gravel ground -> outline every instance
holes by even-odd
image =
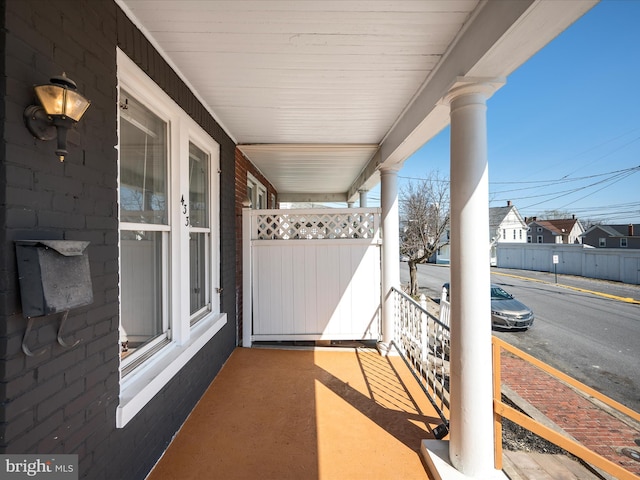
[[[502,428],[502,437],[503,449],[511,451],[518,451],[533,452],[553,454],[568,454],[565,450],[514,423],[507,419],[503,419]],[[504,403],[520,411],[521,411],[516,405],[503,395],[502,400]]]
[[[568,454],[562,449],[514,423],[506,419],[503,419],[503,428],[502,432],[503,446],[504,450],[515,451],[535,452],[553,454]]]

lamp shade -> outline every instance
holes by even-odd
[[[62,162],[67,154],[67,133],[82,117],[90,105],[90,101],[78,92],[76,83],[64,74],[50,79],[50,84],[35,86],[34,90],[41,106],[33,105],[26,107],[23,115],[26,127],[34,137],[45,141],[52,140],[57,137],[57,146],[55,153]]]
[[[79,121],[91,103],[76,91],[57,84],[53,84],[42,85],[34,87],[37,96],[42,106],[48,115],[53,116],[63,116],[68,117],[75,121]]]

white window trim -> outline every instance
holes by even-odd
[[[201,229],[189,227],[190,232],[209,231],[213,244],[209,250],[209,255],[210,303],[210,310],[208,314],[198,316],[198,323],[212,313],[220,311],[219,295],[217,288],[221,286],[219,265],[220,257],[219,234],[218,226],[219,222],[219,171],[220,167],[219,162],[220,155],[219,146],[203,131],[199,129],[189,131],[187,138],[182,140],[186,143],[186,158],[189,159],[189,142],[209,154],[209,173],[210,191],[214,193],[209,200],[209,227]],[[190,263],[188,247],[180,252],[185,257],[180,261],[185,273],[182,278],[188,279],[188,267]],[[188,182],[188,162],[181,162],[181,166],[184,170],[183,177],[187,180],[185,188],[188,196],[189,187]],[[189,282],[185,281],[181,284],[184,289],[183,298],[189,299]],[[192,320],[190,312],[188,312]]]
[[[169,246],[171,252],[170,283],[172,287],[170,313],[171,340],[168,345],[120,381],[120,401],[116,411],[116,428],[122,428],[141,411],[144,407],[216,333],[220,331],[227,322],[227,314],[220,313],[219,296],[214,290],[212,294],[211,311],[192,327],[190,323],[189,300],[189,281],[179,281],[188,277],[189,250],[176,239]],[[123,88],[154,111],[169,112],[169,154],[171,158],[188,158],[189,140],[211,154],[211,236],[212,242],[210,264],[213,290],[220,285],[219,270],[220,252],[219,233],[216,226],[219,213],[219,145],[208,135],[136,65],[118,48],[117,59],[119,88]],[[188,198],[188,175],[181,171],[188,170],[188,162],[172,161],[170,166],[181,169],[180,175],[171,175],[169,191],[174,198],[180,192]],[[173,207],[169,214],[169,222],[173,225],[185,221],[182,211]]]
[[[247,184],[251,183],[254,187],[255,198],[251,198],[252,206],[253,209],[258,209],[258,200],[261,194],[264,200],[262,210],[268,208],[267,199],[267,190],[265,186],[255,177],[251,173],[247,173]]]
[[[171,344],[127,377],[121,384],[120,402],[116,412],[116,428],[122,428],[175,376],[186,363],[197,354],[200,350],[227,322],[227,314],[220,314],[207,321],[200,321],[194,327],[189,341],[183,345]]]

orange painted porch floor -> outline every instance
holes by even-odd
[[[233,479],[357,480],[428,479],[419,451],[422,439],[433,438],[430,430],[441,421],[400,357],[383,357],[375,350],[367,348],[334,348],[306,350],[251,348],[237,348],[209,388],[150,475],[147,480]]]

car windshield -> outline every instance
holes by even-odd
[[[493,286],[495,287],[491,287],[491,299],[501,300],[505,299],[509,299],[513,298],[510,294],[503,290],[502,288]]]

